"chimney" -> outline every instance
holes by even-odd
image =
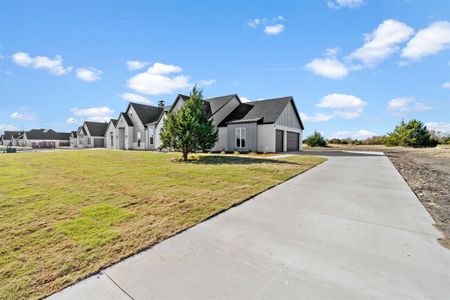
[[[163,108],[165,107],[165,103],[164,100],[160,100],[158,103],[158,107]]]

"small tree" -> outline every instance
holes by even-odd
[[[312,135],[308,136],[304,141],[306,144],[312,147],[325,147],[327,144],[326,140],[324,138],[318,131],[315,131]]]
[[[167,149],[171,149],[182,152],[183,157],[183,161],[188,161],[188,153],[199,151],[209,151],[214,146],[218,139],[218,133],[209,117],[210,117],[206,111],[205,103],[203,100],[202,90],[194,86],[189,98],[177,113],[169,113],[160,134],[162,144],[161,148]]]
[[[387,134],[387,136],[383,139],[383,143],[387,146],[417,147],[434,147],[437,145],[438,141],[432,137],[426,126],[420,121],[414,119],[406,123],[402,120],[399,125],[397,125],[393,131]]]

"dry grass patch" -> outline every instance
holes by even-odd
[[[305,156],[280,160],[258,159],[246,157],[228,157],[209,155],[188,163],[174,162],[178,154],[114,151],[102,150],[98,151],[72,151],[37,153],[0,154],[0,299],[20,299],[39,298],[56,291],[80,279],[160,241],[209,217],[214,214],[312,167],[325,160],[319,157]]]

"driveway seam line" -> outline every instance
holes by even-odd
[[[125,294],[126,294],[130,299],[135,300],[134,298],[121,287],[120,287],[118,283],[116,283],[105,271],[101,272],[115,285]]]

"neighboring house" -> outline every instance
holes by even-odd
[[[115,149],[117,149],[117,145],[118,143],[117,138],[118,140],[116,126],[117,126],[118,120],[116,119],[111,119],[105,132],[105,144],[106,148]]]
[[[12,146],[21,146],[21,139],[24,133],[24,131],[4,131],[4,133],[1,138],[1,141],[2,145],[8,146],[11,143]]]
[[[99,122],[85,121],[82,126],[79,127],[77,133],[77,148],[105,148],[105,133],[108,126],[108,122]]]
[[[273,152],[296,151],[301,150],[302,138],[302,134],[304,127],[294,101],[293,97],[286,97],[255,101],[243,103],[237,94],[211,98],[205,100],[206,109],[213,120],[213,124],[217,127],[219,136],[218,141],[213,149],[215,151],[243,151],[266,152]],[[169,111],[176,113],[182,106],[189,97],[182,95],[178,95]]]
[[[21,145],[36,148],[51,148],[70,147],[70,133],[66,132],[57,132],[51,129],[33,129],[24,133],[21,139],[22,140]]]
[[[77,148],[77,131],[71,131],[69,138],[70,143],[70,147],[73,148]]]
[[[138,150],[154,150],[158,149],[159,145],[157,141],[156,135],[159,129],[160,130],[165,112],[164,102],[160,101],[159,106],[158,107],[130,102],[125,112],[121,113],[118,119],[116,127],[117,137],[117,149],[123,149],[127,150],[131,149]]]

